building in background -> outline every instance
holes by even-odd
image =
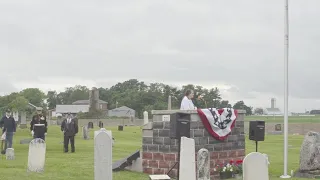
[[[276,108],[276,100],[275,98],[271,98],[271,107],[269,108],[265,108],[264,111],[264,115],[275,116],[282,116],[283,114],[279,108]]]
[[[98,100],[98,105],[100,110],[108,110],[108,103],[102,100]],[[72,105],[86,105],[90,106],[90,100],[80,100],[73,102]]]
[[[135,117],[135,110],[132,109],[126,106],[121,106],[123,107],[116,108],[108,111],[108,116],[111,117]]]

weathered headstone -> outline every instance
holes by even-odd
[[[276,124],[275,127],[275,131],[277,132],[281,131],[280,132],[282,131],[281,127],[282,129],[281,124]]]
[[[316,132],[308,132],[305,136],[303,142],[301,146],[300,155],[300,165],[299,169],[296,173],[295,176],[297,177],[310,178],[315,178],[315,176],[320,175],[320,133]]]
[[[171,110],[171,96],[169,94],[168,101],[168,110]]]
[[[94,180],[112,180],[112,132],[103,128],[98,131],[93,132],[95,133],[94,141]]]
[[[20,116],[21,120],[20,124],[20,128],[25,129],[23,128],[27,128],[27,121],[26,116],[26,112],[20,112]]]
[[[45,161],[46,149],[46,145],[45,141],[39,138],[35,138],[37,139],[32,140],[29,145],[28,164],[28,171],[31,172],[36,172],[41,173],[39,172],[44,172]]]
[[[199,150],[197,156],[197,180],[210,180],[210,155],[208,150],[203,148]]]
[[[90,139],[89,134],[89,130],[87,126],[84,126],[82,127],[83,139],[86,140]]]
[[[101,128],[103,128],[103,122],[101,121],[99,121],[98,127]]]
[[[184,180],[196,180],[196,171],[195,152],[195,143],[194,139],[189,138],[185,137],[181,137],[181,146],[180,153],[179,172],[179,179]]]
[[[9,160],[14,160],[15,159],[15,155],[14,150],[13,148],[7,148],[6,151],[6,159]]]
[[[89,128],[93,129],[94,127],[93,126],[93,122],[88,122],[88,129],[91,129]]]
[[[145,110],[143,114],[144,120],[144,125],[148,123],[149,121],[148,116],[148,112],[146,111]]]
[[[269,164],[268,160],[265,155],[258,152],[254,152],[249,154],[244,158],[243,165],[243,180],[269,180],[268,165]]]

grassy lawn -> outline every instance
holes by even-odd
[[[320,116],[289,116],[288,118],[288,122],[291,123],[320,123]],[[268,123],[283,123],[284,119],[284,117],[282,116],[247,116],[245,117],[245,121],[258,120],[262,120]]]
[[[62,153],[62,134],[57,126],[50,126],[47,141],[47,148],[45,172],[42,174],[26,173],[27,165],[28,145],[20,145],[19,142],[21,139],[30,138],[29,132],[27,129],[18,131],[14,139],[14,145],[16,156],[16,160],[10,161],[5,160],[5,158],[0,159],[0,180],[67,180],[93,180],[93,140],[81,140],[81,132],[76,139],[76,153],[74,154],[69,153],[67,154]],[[126,156],[138,149],[140,149],[142,140],[140,128],[134,127],[125,127],[124,131],[120,132],[115,128],[111,128],[116,141],[115,147],[113,149],[113,155],[114,161]],[[271,136],[267,136],[265,142],[259,142],[259,152],[268,154],[270,163],[269,169],[271,176],[270,180],[278,180],[283,171],[283,160],[282,156],[283,152],[283,137],[278,135]],[[298,168],[300,147],[304,136],[289,136],[289,144],[293,146],[289,150],[289,174],[291,169],[295,170]],[[148,176],[138,173],[124,171],[113,173],[114,180],[147,180]],[[255,151],[255,144],[247,139],[247,153]],[[93,137],[93,131],[91,131],[91,137]]]

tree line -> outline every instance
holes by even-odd
[[[168,103],[168,97],[171,96],[172,109],[179,109],[181,101],[184,96],[184,92],[188,89],[191,89],[195,91],[195,98],[201,95],[203,99],[197,101],[198,107],[214,107],[219,108],[232,107],[236,109],[243,109],[247,111],[247,115],[252,115],[252,107],[245,105],[244,101],[239,101],[233,105],[230,104],[228,100],[223,99],[218,88],[215,87],[208,89],[198,85],[189,84],[185,85],[180,88],[171,86],[163,83],[154,83],[146,84],[145,82],[135,79],[131,79],[123,82],[120,82],[109,88],[99,87],[99,98],[104,101],[108,102],[108,109],[112,109],[118,106],[126,106],[135,110],[137,117],[141,118],[143,115],[143,111],[159,110],[163,110],[167,109]],[[37,88],[29,88],[25,89],[20,92],[15,92],[5,96],[0,96],[0,108],[3,110],[8,108],[31,111],[26,107],[28,103],[30,103],[36,106],[45,108],[43,110],[53,109],[60,104],[71,104],[78,100],[85,100],[89,98],[89,92],[91,88],[80,85],[75,85],[77,86],[65,88],[65,91],[60,92],[54,91],[50,91],[46,94]]]

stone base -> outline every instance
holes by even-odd
[[[151,175],[149,176],[150,180],[170,180],[171,178],[167,175]]]
[[[302,178],[308,178],[312,179],[319,178],[320,176],[320,170],[315,170],[311,171],[298,171],[295,173],[295,177]]]
[[[27,124],[20,124],[19,128],[20,127],[22,129],[23,129],[27,128]]]

